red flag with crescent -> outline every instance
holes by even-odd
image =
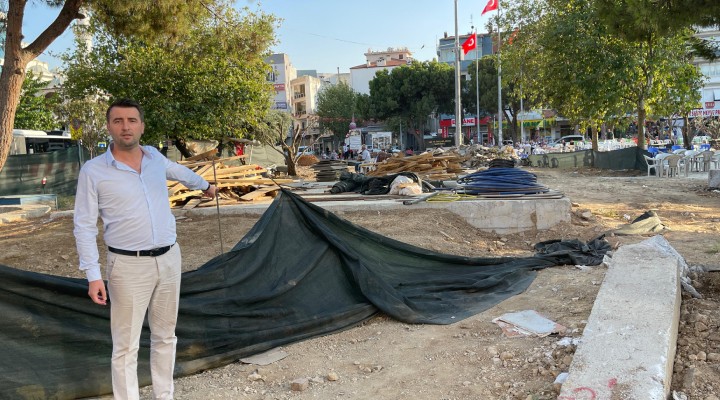
[[[498,6],[499,0],[489,0],[487,4],[483,10],[481,14],[482,15],[488,12],[498,9]]]
[[[465,55],[472,50],[474,50],[477,46],[476,35],[472,34],[467,40],[463,42],[462,46],[463,52]]]

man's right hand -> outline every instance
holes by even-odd
[[[89,289],[88,293],[93,302],[97,304],[103,305],[107,305],[107,297],[105,285],[102,279],[97,280],[89,282]]]

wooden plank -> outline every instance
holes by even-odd
[[[203,200],[199,198],[192,198],[194,199],[190,199],[182,208],[184,210],[186,210],[194,208],[200,204]]]
[[[199,161],[195,162],[191,161],[186,161],[190,159],[186,159],[186,160],[177,162],[189,168],[198,167],[196,166],[212,165],[213,160],[205,161]],[[241,155],[216,159],[215,160],[215,164],[218,165],[218,164],[238,159],[246,158],[248,155]]]
[[[189,191],[177,194],[174,195],[169,197],[169,201],[172,202],[190,197],[195,196],[202,196],[203,191],[199,190],[192,190],[194,191]]]
[[[217,148],[205,152],[185,159],[184,162],[193,162],[199,160],[212,159],[213,157],[216,161],[219,158],[216,156],[217,152]]]
[[[268,193],[280,190],[280,186],[274,186],[272,187],[268,187],[259,189],[248,193],[240,197],[241,200],[246,201],[251,201],[263,196],[264,196]]]

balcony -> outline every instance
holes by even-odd
[[[301,93],[295,93],[294,95],[294,99],[298,99],[303,98],[305,97],[305,93],[303,92],[299,92]]]

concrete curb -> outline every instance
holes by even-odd
[[[587,325],[570,367],[568,378],[562,386],[559,400],[593,399],[600,400],[664,400],[668,398],[671,383],[678,330],[681,299],[680,281],[682,266],[677,254],[662,236],[657,236],[637,244],[624,246],[615,252],[595,302]]]
[[[458,215],[472,225],[482,230],[504,234],[510,234],[534,229],[541,230],[548,229],[562,222],[569,222],[571,218],[571,201],[566,197],[555,199],[509,200],[490,199],[448,202],[422,202],[411,205],[403,205],[403,200],[412,200],[413,196],[405,199],[366,200],[368,196],[356,195],[359,199],[355,201],[321,201],[314,204],[326,210],[336,213],[361,210],[366,211],[408,210],[427,209],[446,209]],[[264,213],[270,203],[265,204],[254,204],[225,206],[221,207],[221,214],[229,215],[242,214],[256,215]],[[172,212],[177,216],[205,216],[214,215],[218,212],[215,207],[207,207],[188,210],[177,209]],[[319,197],[332,198],[333,194]]]
[[[51,210],[51,207],[46,205],[36,205],[24,204],[20,206],[0,206],[0,224],[10,223],[40,217],[49,214]]]

